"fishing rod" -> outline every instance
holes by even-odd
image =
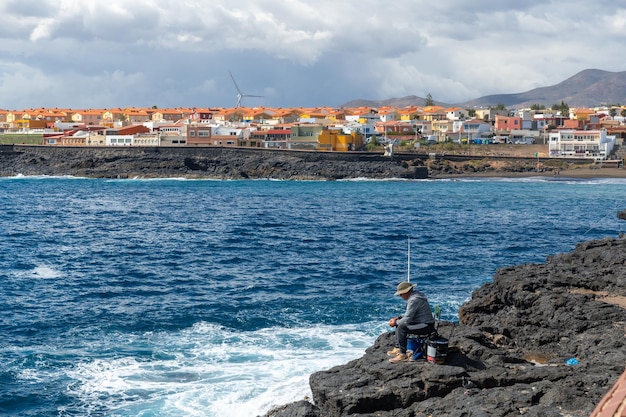
[[[407,282],[411,283],[410,282],[410,236],[407,237],[408,241],[407,258]]]
[[[407,236],[407,282],[411,283],[410,282],[410,277],[411,255],[411,243],[410,236]],[[435,331],[438,332],[439,327],[441,320],[441,308],[439,305],[435,305],[433,314],[436,319],[436,326]],[[454,331],[454,325],[451,332],[450,337],[451,338]]]

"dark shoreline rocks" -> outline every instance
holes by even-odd
[[[375,153],[351,153],[273,150],[254,148],[184,147],[70,147],[5,145],[0,147],[0,176],[32,175],[69,176],[100,178],[162,178],[259,179],[330,180],[363,178],[381,179],[392,178],[423,179],[428,177],[428,170],[418,157],[408,158],[391,158]]]
[[[623,372],[626,365],[626,236],[611,238],[581,243],[572,252],[549,257],[544,264],[528,264],[498,269],[492,281],[473,292],[471,300],[462,306],[459,312],[460,324],[441,323],[440,334],[450,338],[450,351],[444,366],[423,361],[389,364],[385,352],[393,346],[393,333],[384,333],[360,358],[328,370],[314,373],[309,379],[314,402],[301,401],[267,412],[266,417],[375,417],[460,416],[470,417],[539,416],[588,416],[606,392]]]
[[[0,176],[70,176],[96,178],[175,178],[315,180],[332,180],[361,178],[376,179],[415,179],[438,178],[481,174],[486,175],[518,175],[537,174],[537,158],[495,157],[414,153],[395,153],[392,158],[376,152],[330,152],[251,148],[211,147],[83,147],[20,145],[0,145]],[[544,167],[541,172],[551,172],[552,167]]]

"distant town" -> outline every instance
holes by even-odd
[[[500,105],[484,109],[467,109],[432,105],[403,107],[313,108],[265,108],[261,107],[209,108],[146,108],[84,109],[39,108],[14,111],[0,110],[0,144],[25,144],[46,146],[99,147],[133,146],[138,147],[243,147],[347,152],[352,151],[371,151],[397,145],[405,149],[417,149],[436,144],[467,145],[516,144],[548,144],[546,157],[568,158],[616,159],[614,152],[621,145],[626,134],[626,107],[576,108],[569,109],[564,102],[549,110],[540,106],[523,109],[509,110]]]

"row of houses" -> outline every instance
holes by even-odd
[[[578,155],[596,158],[607,158],[616,143],[626,135],[626,128],[623,117],[610,116],[610,109],[573,109],[565,116],[553,111],[533,111],[526,109],[513,112],[503,109],[481,109],[469,110],[456,107],[427,106],[423,107],[411,106],[403,108],[386,107],[378,108],[240,108],[217,109],[211,108],[178,108],[172,109],[140,108],[88,110],[54,109],[35,109],[16,111],[0,110],[0,129],[9,132],[44,133],[43,145],[88,146],[244,146],[295,149],[312,149],[342,151],[359,149],[373,136],[384,144],[404,140],[417,141],[428,137],[428,142],[487,143],[498,142],[521,143],[549,143],[551,157]]]
[[[582,129],[588,123],[599,123],[607,118],[614,121],[623,122],[624,116],[609,116],[616,113],[616,109],[604,108],[574,108],[569,110],[569,114],[563,115],[556,111],[523,109],[515,111],[491,108],[483,109],[464,109],[457,107],[427,106],[407,106],[401,108],[387,106],[376,108],[368,107],[346,108],[319,107],[315,108],[268,108],[264,107],[244,108],[173,108],[167,109],[147,108],[83,109],[76,110],[57,108],[45,108],[18,110],[0,110],[0,128],[7,129],[24,128],[29,126],[61,121],[87,125],[112,127],[118,124],[142,124],[148,122],[175,122],[186,119],[205,121],[210,120],[218,122],[262,122],[270,124],[290,123],[297,121],[336,121],[367,123],[403,121],[459,121],[474,119],[491,123],[497,131],[516,129],[540,130],[550,126],[555,127],[566,125],[570,128]],[[626,107],[620,113],[626,113]]]
[[[159,124],[148,127],[144,124],[115,127],[72,125],[70,129],[57,124],[53,132],[43,132],[42,144],[50,146],[144,146],[148,147],[165,146],[207,146],[230,147],[257,147],[281,149],[317,150],[334,151],[349,151],[363,148],[363,136],[359,133],[345,131],[336,127],[310,123],[302,124],[298,123],[276,126],[269,125],[263,126],[248,124],[224,124],[200,123],[187,120],[171,124]]]

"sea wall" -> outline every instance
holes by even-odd
[[[60,175],[107,178],[165,178],[174,177],[228,179],[260,178],[273,179],[312,179],[329,180],[353,178],[427,178],[428,171],[419,156],[392,158],[373,153],[348,153],[211,147],[67,147],[6,145],[0,147],[0,176],[31,175]]]
[[[435,416],[500,417],[517,415],[534,416],[588,416],[605,393],[624,371],[626,364],[626,236],[580,243],[572,252],[549,257],[543,264],[528,264],[503,268],[497,271],[492,281],[477,289],[459,311],[460,324],[442,323],[439,330],[451,342],[446,364],[440,365],[425,361],[390,364],[385,352],[393,347],[393,332],[383,333],[362,357],[344,365],[310,375],[312,402],[304,400],[272,410],[266,417],[393,417]]]

